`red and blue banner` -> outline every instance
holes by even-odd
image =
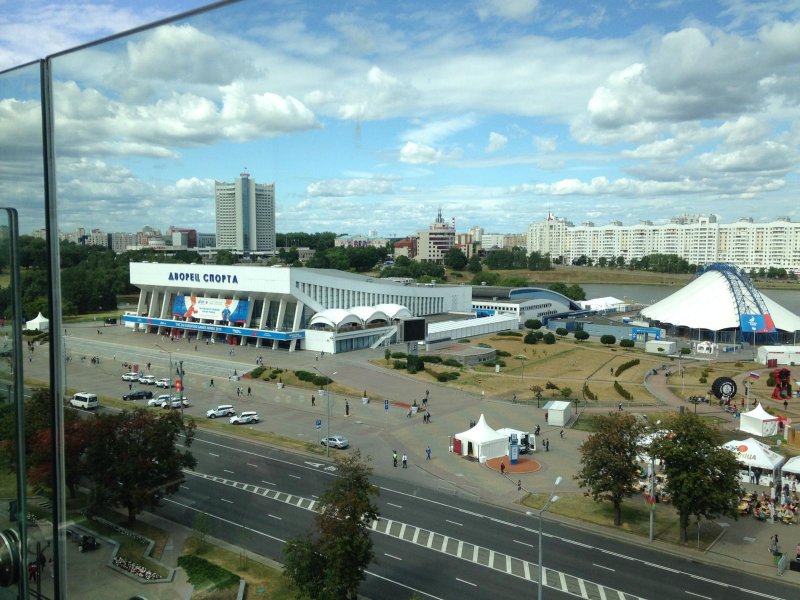
[[[775,331],[775,326],[771,316],[768,314],[740,314],[740,325],[742,332],[753,333],[771,333]]]

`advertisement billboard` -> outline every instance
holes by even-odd
[[[751,333],[771,333],[775,331],[775,326],[770,314],[740,314],[740,324],[742,332]]]
[[[208,298],[204,297],[177,295],[173,305],[173,315],[187,319],[210,320],[234,323],[246,321],[249,304],[247,300],[235,300],[223,298]]]

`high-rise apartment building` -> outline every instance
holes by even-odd
[[[721,224],[716,215],[685,215],[673,218],[668,224],[658,225],[645,221],[635,225],[625,226],[618,220],[599,227],[589,221],[577,226],[562,218],[556,218],[551,214],[542,222],[531,224],[528,229],[527,252],[549,253],[553,259],[561,258],[566,265],[584,255],[595,262],[600,258],[613,259],[622,256],[626,262],[656,253],[679,255],[691,264],[705,265],[715,262],[730,262],[745,270],[774,267],[800,273],[800,223],[792,223],[787,216],[765,223],[754,223],[752,218],[744,218],[732,224]]]
[[[255,252],[269,254],[275,253],[275,184],[258,184],[246,173],[242,173],[233,183],[215,181],[216,227],[217,248],[241,252]]]
[[[446,252],[455,245],[455,224],[445,222],[439,208],[436,220],[430,225],[429,229],[420,231],[418,233],[417,254],[416,259],[420,261],[439,263],[443,263]]]

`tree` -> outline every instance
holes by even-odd
[[[555,334],[562,338],[567,336],[569,332],[566,328],[563,328],[559,327],[560,328],[557,328]]]
[[[555,344],[556,340],[555,335],[551,332],[546,332],[548,333],[544,334],[543,339],[544,343],[550,345]]]
[[[688,527],[691,516],[710,518],[725,516],[737,518],[739,466],[734,452],[719,448],[722,442],[720,434],[706,422],[693,413],[686,413],[672,416],[664,423],[670,434],[654,440],[650,449],[652,455],[665,461],[666,491],[670,494],[672,503],[678,512],[681,544],[688,542]]]
[[[589,333],[583,330],[579,330],[574,332],[574,338],[578,341],[584,341],[588,339],[589,339],[590,335]]]
[[[443,258],[444,264],[449,268],[455,270],[461,270],[468,265],[468,259],[462,250],[457,247],[450,247],[445,254]]]
[[[621,526],[621,507],[623,499],[634,494],[634,485],[638,479],[639,469],[637,462],[637,456],[639,449],[639,440],[644,428],[633,414],[616,412],[597,416],[594,421],[595,431],[580,447],[580,469],[575,477],[581,487],[587,489],[587,493],[596,501],[611,501],[614,511],[614,525]]]
[[[600,342],[603,344],[608,346],[613,345],[617,342],[615,336],[609,334],[605,334],[600,337]]]
[[[234,265],[236,262],[236,258],[233,253],[227,250],[218,250],[216,256],[216,265]]]
[[[470,258],[467,265],[467,270],[472,273],[476,274],[482,271],[482,267],[481,263],[480,258],[477,254],[473,254]]]
[[[525,327],[532,330],[537,330],[541,328],[542,326],[542,322],[538,319],[529,319],[525,321]]]
[[[561,388],[560,393],[564,399],[564,400],[568,400],[572,397],[573,393],[573,390],[569,387],[565,387]]]
[[[524,344],[534,345],[538,342],[536,336],[533,332],[529,332],[524,336],[523,340]]]
[[[355,598],[360,584],[365,577],[365,570],[373,558],[372,539],[369,532],[370,523],[378,517],[377,506],[372,498],[379,493],[369,480],[372,470],[361,457],[360,450],[347,456],[336,459],[338,475],[318,499],[318,513],[315,519],[316,527],[316,539],[309,534],[288,540],[284,550],[285,564],[284,573],[305,596],[320,600],[339,600],[347,598]]]
[[[144,509],[159,506],[162,498],[177,491],[183,479],[182,470],[196,466],[196,460],[188,449],[192,443],[196,426],[194,420],[182,421],[180,413],[172,410],[160,413],[141,408],[131,411],[125,410],[119,413],[99,415],[93,420],[85,453],[86,476],[93,482],[95,494],[94,503],[100,506],[122,506],[128,511],[128,523],[135,523],[136,515]],[[183,436],[182,445],[187,450],[181,450],[176,446],[177,438]]]

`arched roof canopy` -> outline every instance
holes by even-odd
[[[372,322],[382,320],[388,323],[390,322],[389,316],[375,307],[365,306],[359,306],[350,308],[349,312],[359,317],[364,324],[367,325]]]
[[[399,304],[387,303],[385,304],[379,304],[374,307],[376,310],[380,311],[389,317],[389,319],[394,320],[411,318],[412,316],[411,312],[405,307]]]
[[[316,324],[325,324],[337,330],[342,326],[346,324],[351,324],[363,327],[364,323],[358,316],[353,314],[349,311],[342,309],[328,309],[315,314],[310,320],[309,325],[313,327]]]

